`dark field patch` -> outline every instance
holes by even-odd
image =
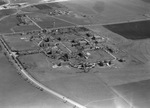
[[[150,3],[150,0],[142,0],[143,2]]]
[[[128,39],[137,40],[143,39],[147,39],[150,38],[150,29],[149,31],[150,25],[150,20],[148,21],[133,22],[129,23],[116,24],[110,25],[105,25],[103,26],[113,32],[123,36],[124,37]]]
[[[0,22],[0,26],[1,30],[0,28],[0,33],[11,33],[11,31],[12,33],[11,28],[15,27],[18,22],[15,17],[16,16],[11,16],[7,18],[6,18],[2,21]]]
[[[6,9],[4,10],[0,10],[0,18],[2,18],[2,17],[10,15],[16,12],[16,9]]]
[[[40,10],[51,9],[53,8],[51,7],[50,7],[45,4],[41,4],[40,5],[36,5],[34,6]]]
[[[57,3],[47,3],[48,6],[54,8],[52,7],[59,8],[63,8],[63,6]]]
[[[3,5],[7,3],[3,1],[0,1],[0,5]]]

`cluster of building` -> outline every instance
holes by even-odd
[[[90,52],[95,51],[103,50],[104,52],[106,51],[112,54],[115,53],[116,53],[117,50],[110,45],[107,45],[107,38],[103,37],[84,27],[70,27],[68,28],[62,28],[50,30],[46,30],[36,31],[30,33],[26,33],[31,36],[30,37],[29,41],[31,41],[35,43],[39,46],[40,52],[43,53],[53,61],[51,62],[55,65],[52,67],[56,68],[57,67],[68,66],[82,70],[85,72],[89,72],[91,69],[96,67],[96,66],[101,68],[110,67],[113,65],[114,65],[112,59],[108,60],[102,60],[96,61],[100,58],[95,58],[91,60],[89,58],[92,56],[90,55],[97,57]],[[38,50],[34,50],[36,51],[28,51],[28,53],[37,53]],[[123,62],[125,62],[121,59],[118,59],[118,61]],[[26,53],[22,52],[20,53],[24,54]],[[72,38],[71,36],[72,34]]]
[[[88,29],[84,27],[71,27],[67,28],[62,28],[56,29],[49,31],[50,30],[45,30],[43,33],[45,34],[45,38],[42,39],[38,44],[38,46],[42,49],[44,54],[48,57],[51,58],[54,64],[54,68],[62,66],[66,66],[66,65],[71,67],[80,69],[84,71],[85,72],[90,72],[88,71],[96,66],[102,67],[111,66],[112,64],[112,62],[107,60],[103,61],[96,62],[96,61],[91,63],[87,61],[88,57],[89,59],[90,53],[87,53],[89,49],[90,50],[96,50],[101,47],[100,46],[102,43],[106,41],[106,38],[103,37],[98,35],[99,34],[95,34]],[[71,34],[78,35],[77,38],[71,39],[69,37],[65,40],[63,39],[65,34],[69,35],[70,36]]]

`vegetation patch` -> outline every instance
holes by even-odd
[[[137,40],[143,39],[147,39],[150,38],[150,29],[149,31],[150,25],[150,20],[146,20],[148,21],[133,22],[127,23],[118,24],[108,25],[104,25],[104,27],[112,31],[113,32],[114,32],[128,39]]]

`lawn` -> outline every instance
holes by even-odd
[[[22,50],[20,51],[25,50],[37,48],[37,46],[32,43],[33,42],[28,41],[25,39],[20,39],[23,38],[27,38],[24,36],[17,35],[15,36],[4,36],[4,38],[5,40],[12,50]]]

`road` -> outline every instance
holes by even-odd
[[[11,51],[9,47],[1,35],[0,41],[1,41],[2,48],[3,47],[7,54],[9,58],[13,63],[24,78],[30,81],[30,83],[34,85],[41,90],[42,90],[49,93],[50,94],[51,94],[62,100],[66,103],[69,103],[73,105],[73,107],[82,108],[86,108],[86,107],[66,97],[56,92],[45,86],[39,82],[35,79],[29,74],[28,73],[23,67],[19,60],[18,61],[17,55],[13,52]]]
[[[136,22],[145,21],[149,21],[150,19],[149,17],[144,17],[146,18],[134,19],[130,20],[118,21],[113,22],[109,23],[111,22],[105,23],[91,24],[83,25],[84,27],[97,26],[111,25],[118,24],[129,23]]]
[[[31,22],[35,24],[33,25],[36,25],[39,29],[43,30],[43,28],[41,27],[34,21],[27,15],[26,14],[26,18],[27,18],[31,21],[33,21]]]
[[[28,2],[20,3],[11,3],[10,0],[8,0],[8,3],[1,6],[0,5],[0,10],[8,9],[12,9],[23,8],[34,5],[42,4],[49,3],[62,2],[69,1],[67,0],[53,0],[51,1],[47,0],[43,0],[39,2],[29,4]]]

